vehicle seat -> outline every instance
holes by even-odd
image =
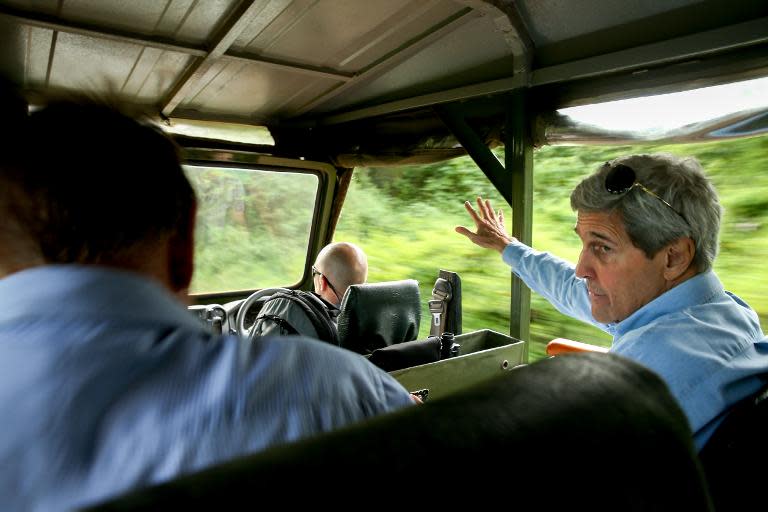
[[[761,469],[768,458],[768,446],[763,439],[768,428],[768,385],[759,392],[735,405],[729,412],[700,453],[700,457],[709,485],[710,491],[716,510],[752,510],[765,500],[763,489],[765,478]]]
[[[474,508],[487,509],[503,507],[515,510],[666,511],[711,511],[705,484],[686,418],[660,378],[640,365],[612,354],[584,354],[542,360],[456,393],[305,440],[284,445],[137,492],[90,510],[197,510],[241,509],[274,499],[296,503],[296,498],[285,493],[286,485],[302,504],[335,507],[369,502],[386,511],[406,506],[455,508],[458,503],[471,502]]]
[[[380,348],[417,339],[421,316],[420,294],[417,281],[413,280],[396,281],[351,285],[343,297],[338,318],[338,329],[340,346],[361,354],[367,355]]]
[[[368,359],[371,363],[388,372],[435,362],[441,360],[441,349],[442,345],[440,337],[428,337],[427,339],[410,341],[396,344],[374,350]]]

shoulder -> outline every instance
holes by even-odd
[[[329,380],[342,374],[362,374],[374,379],[382,379],[391,377],[370,363],[358,354],[309,337],[301,336],[266,336],[247,339],[235,336],[214,336],[182,330],[178,330],[166,338],[164,352],[168,357],[163,359],[166,365],[176,368],[188,378],[205,378],[205,372],[215,367],[223,373],[215,378],[228,377],[229,382],[241,378],[248,374],[257,374],[287,382],[298,382],[308,375],[318,375],[327,376]]]
[[[260,426],[257,444],[290,439],[334,428],[402,407],[410,402],[409,394],[390,376],[356,354],[316,340],[295,336],[267,337],[248,340],[232,336],[205,339],[177,339],[179,343],[168,347],[161,363],[133,390],[112,406],[115,424],[143,425],[142,432],[154,431],[157,438],[169,439],[175,436],[208,439],[213,432],[226,432],[241,425]],[[287,423],[291,424],[290,432],[283,432]]]
[[[389,378],[388,374],[380,370],[358,354],[315,339],[302,336],[266,336],[247,341],[250,345],[248,357],[251,363],[260,365],[265,361],[278,366],[283,372],[292,373],[299,369],[310,374],[314,374],[331,377],[335,373],[335,379],[342,374],[361,374],[376,379]]]
[[[267,358],[279,374],[275,378],[291,387],[296,387],[295,391],[315,401],[333,403],[346,408],[360,408],[357,413],[368,416],[393,410],[412,403],[408,392],[390,375],[374,365],[357,353],[316,340],[298,336],[289,336],[276,338],[262,338],[256,342],[262,345],[260,352],[262,356]]]
[[[335,399],[352,399],[372,404],[382,411],[398,407],[410,401],[409,394],[393,377],[369,362],[363,356],[318,340],[301,336],[266,336],[248,340],[232,337],[222,338],[221,344],[226,347],[221,350],[219,365],[230,368],[232,384],[243,390],[255,388],[249,395],[262,394],[263,389],[276,389],[291,396],[331,403]],[[246,387],[235,380],[245,382]]]
[[[745,323],[725,320],[721,312],[711,311],[719,308],[711,303],[682,310],[664,315],[652,322],[624,333],[614,344],[612,352],[630,357],[660,372],[680,374],[714,371],[739,357],[757,341],[752,328]]]

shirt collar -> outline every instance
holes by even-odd
[[[666,314],[677,312],[709,301],[716,295],[723,293],[724,289],[719,279],[712,270],[698,274],[674,287],[640,308],[624,320],[612,326],[616,335],[621,335],[629,331],[643,326]]]
[[[152,325],[184,326],[197,329],[201,328],[195,319],[175,297],[158,283],[138,273],[100,266],[68,264],[64,265],[44,265],[14,273],[0,280],[0,322],[28,318],[36,318],[55,315],[75,318],[84,316],[125,321],[136,321]]]

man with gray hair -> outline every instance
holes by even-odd
[[[489,201],[477,197],[477,212],[468,201],[465,206],[476,225],[476,233],[462,226],[455,229],[477,245],[499,251],[517,276],[564,314],[597,326],[614,336],[610,351],[634,359],[658,373],[666,382],[688,417],[698,450],[702,448],[732,405],[759,390],[768,381],[768,341],[762,331],[758,316],[743,300],[725,290],[711,267],[718,251],[718,236],[722,211],[717,195],[697,160],[665,154],[647,154],[622,157],[606,163],[576,186],[571,195],[571,208],[578,213],[575,231],[582,242],[582,250],[575,266],[550,254],[533,250],[507,234],[501,209],[495,213]]]

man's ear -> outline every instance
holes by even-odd
[[[194,238],[196,207],[193,207],[189,213],[190,217],[179,230],[170,237],[169,242],[168,274],[170,279],[170,284],[175,292],[181,292],[189,288],[192,279],[194,267]]]
[[[668,244],[665,249],[666,263],[664,271],[664,276],[667,281],[675,281],[686,273],[691,267],[696,252],[695,244],[691,238],[687,237],[681,237]]]

